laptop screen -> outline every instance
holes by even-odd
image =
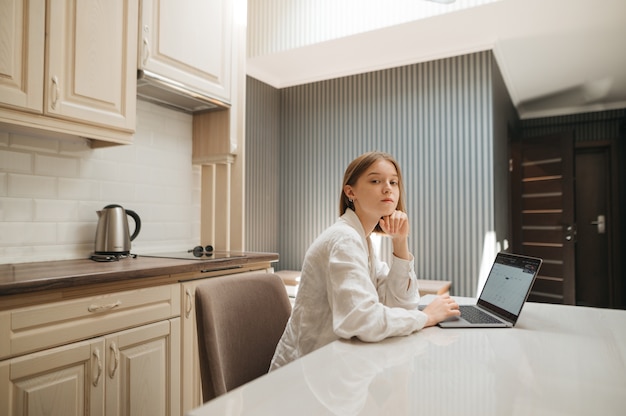
[[[527,298],[541,263],[540,259],[504,253],[498,253],[496,258],[480,296],[478,303],[492,310],[495,308],[496,312],[510,320],[515,321],[521,310]]]

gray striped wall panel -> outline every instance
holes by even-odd
[[[418,277],[441,280],[453,280],[453,294],[471,296],[475,294],[485,232],[493,230],[493,164],[490,67],[492,57],[490,51],[475,54],[287,88],[281,91],[280,156],[273,155],[265,161],[280,164],[280,174],[278,218],[280,261],[276,269],[299,269],[307,248],[320,232],[336,220],[343,171],[352,159],[365,151],[382,150],[394,155],[402,167],[407,193],[407,201],[412,230],[409,243],[414,254]],[[247,138],[264,128],[265,117],[254,118],[250,113],[267,111],[254,95],[256,81],[249,82]],[[254,230],[260,218],[249,215],[247,249],[269,250],[261,233]],[[275,173],[260,164],[254,169],[249,161],[247,177],[262,183],[265,174],[271,182]],[[248,190],[248,212],[266,209],[263,198],[251,196],[256,190]],[[247,160],[268,156],[253,154],[247,144]]]
[[[490,95],[494,76],[489,69],[490,52],[476,54],[299,86],[279,91],[252,79],[248,80],[247,129],[247,250],[278,251],[281,257],[276,269],[298,269],[308,246],[319,233],[336,219],[339,190],[344,169],[352,158],[364,151],[375,149],[388,151],[396,156],[403,169],[408,195],[408,206],[413,228],[410,243],[416,258],[416,271],[421,278],[453,280],[453,294],[473,297],[475,291],[485,232],[494,230],[494,218],[503,213],[494,213],[494,205],[503,204],[501,192],[494,188],[493,142],[507,137],[493,137],[492,129],[503,120],[493,120],[495,113]],[[521,121],[521,135],[526,138],[574,128],[577,141],[612,140],[619,136],[619,127],[626,116],[626,109]]]
[[[279,164],[280,149],[279,145],[280,135],[280,92],[275,88],[248,77],[246,85],[246,93],[249,106],[246,112],[246,137],[245,192],[246,250],[268,252],[279,252],[280,229],[278,220],[280,175]]]

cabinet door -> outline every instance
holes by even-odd
[[[0,24],[2,40],[0,44],[0,105],[6,105],[40,113],[43,111],[43,81],[45,30],[45,0],[1,0],[0,5]]]
[[[104,343],[103,337],[86,342],[82,342],[27,355],[22,357],[0,362],[0,414],[27,416],[66,416],[99,415],[104,414]]]
[[[45,111],[49,115],[132,131],[135,127],[136,99],[136,69],[138,0],[107,1],[103,0],[56,0],[49,3],[49,42],[47,54],[46,89],[47,93]]]
[[[105,373],[107,381],[106,394],[106,416],[180,416],[180,318],[175,318],[113,334],[106,337],[106,360]]]
[[[182,84],[191,89],[214,98],[230,103],[231,93],[232,10],[232,0],[145,0],[142,1],[141,49],[139,60],[139,67]]]
[[[195,288],[204,280],[197,280],[188,282],[182,284],[183,308],[182,323],[181,362],[181,375],[182,381],[181,388],[182,412],[183,414],[203,404],[199,359],[197,336],[195,304]]]

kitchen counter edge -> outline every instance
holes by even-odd
[[[124,281],[135,279],[149,278],[166,275],[175,275],[189,273],[207,273],[240,268],[257,263],[269,263],[278,261],[279,257],[278,253],[244,252],[245,256],[221,259],[191,260],[140,256],[111,262],[96,262],[89,259],[81,259],[9,264],[0,264],[0,297],[5,296],[58,289],[66,289],[86,285]]]

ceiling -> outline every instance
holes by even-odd
[[[626,0],[502,0],[487,4],[447,13],[385,28],[248,59],[246,71],[249,75],[277,88],[281,88],[349,75],[439,59],[492,49],[513,101],[522,119],[607,110],[626,107]]]

